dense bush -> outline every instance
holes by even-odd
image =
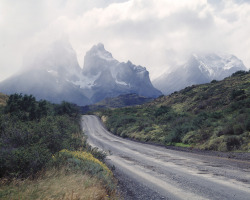
[[[233,90],[231,94],[231,98],[233,99],[242,100],[245,98],[246,98],[245,91],[243,89],[239,89],[237,90]]]
[[[250,73],[250,69],[247,73],[247,71],[239,70],[241,71],[238,71],[232,74],[231,76],[233,77],[238,76],[242,76]]]
[[[15,95],[10,95],[6,105],[0,114],[0,177],[5,176],[28,176],[35,173],[43,168],[50,159],[53,154],[63,149],[76,150],[82,148],[86,148],[86,144],[82,137],[79,121],[78,111],[76,106],[67,102],[63,102],[59,105],[55,105],[43,100],[38,102],[32,95],[13,94]]]
[[[159,106],[161,107],[157,108],[154,114],[155,117],[162,116],[160,115],[167,114],[171,109],[171,108],[166,106]]]

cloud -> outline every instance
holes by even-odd
[[[39,43],[45,43],[51,41],[64,35],[68,36],[77,54],[80,66],[83,66],[83,61],[85,53],[95,44],[99,42],[103,42],[107,50],[111,51],[114,57],[121,61],[131,60],[134,64],[146,66],[153,78],[164,71],[169,70],[185,60],[188,55],[193,52],[215,52],[220,51],[234,54],[244,61],[245,65],[250,66],[250,52],[249,48],[250,44],[250,39],[248,35],[250,28],[246,25],[250,24],[250,5],[248,1],[232,0],[223,0],[219,1],[211,0],[178,0],[174,1],[168,0],[110,0],[106,1],[92,0],[83,1],[79,0],[72,1],[68,0],[57,0],[53,1],[47,0],[36,2],[29,0],[20,2],[12,0],[3,0],[0,4],[0,80],[21,68],[22,62],[22,57],[27,50],[33,45]]]

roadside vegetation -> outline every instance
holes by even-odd
[[[38,101],[31,95],[13,94],[8,97],[1,94],[0,119],[0,199],[104,199],[115,198],[115,183],[112,173],[103,162],[105,155],[97,150],[90,147],[86,142],[79,123],[80,117],[77,106],[64,101],[59,105],[50,103],[47,101]]]
[[[195,85],[191,86],[167,96],[162,96],[149,103],[140,106],[121,108],[110,110],[103,110],[97,113],[101,118],[111,132],[122,137],[129,138],[145,142],[149,142],[167,145],[172,145],[184,147],[196,148],[219,151],[245,151],[250,152],[250,72],[239,71],[221,81],[213,81],[209,84]]]

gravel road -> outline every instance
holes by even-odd
[[[250,200],[250,161],[246,159],[242,160],[231,159],[224,157],[220,157],[195,153],[173,150],[158,146],[148,144],[144,144],[129,140],[124,139],[116,136],[107,131],[98,117],[91,115],[86,115],[82,117],[82,126],[85,133],[88,137],[89,144],[98,148],[108,153],[106,161],[114,170],[113,171],[119,182],[119,189],[124,199],[129,199],[133,200],[140,199],[188,199],[192,200],[199,199],[238,200]]]

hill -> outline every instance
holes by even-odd
[[[134,94],[130,94],[120,95],[116,97],[111,98],[107,98],[95,104],[81,107],[82,114],[83,113],[90,112],[102,109],[117,108],[125,107],[130,106],[140,105],[148,102],[153,100],[153,98],[146,97],[137,95],[138,94],[132,93]]]
[[[213,81],[209,84],[195,85],[186,88],[178,92],[175,92],[168,96],[161,96],[153,101],[140,106],[103,111],[98,115],[105,116],[105,123],[108,129],[115,134],[123,137],[127,137],[146,142],[152,142],[167,145],[179,145],[204,149],[222,151],[250,151],[250,72],[239,71],[221,81]]]

